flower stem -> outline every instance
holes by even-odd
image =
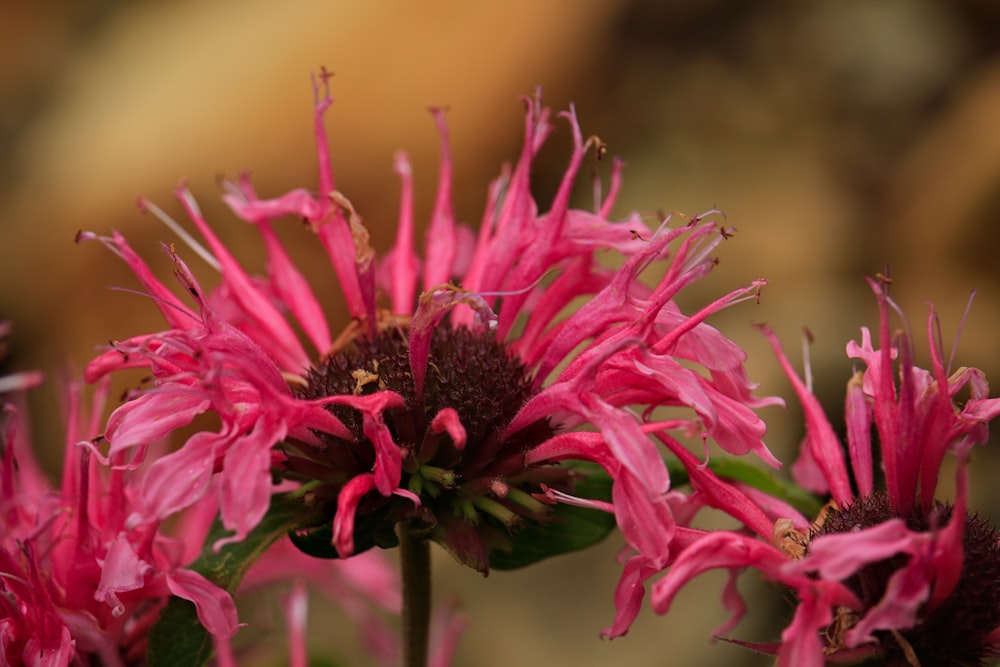
[[[428,643],[430,620],[431,595],[430,552],[428,539],[414,537],[411,533],[408,522],[404,520],[397,523],[396,530],[400,543],[400,553],[403,589],[403,663],[405,667],[426,667],[428,663]]]

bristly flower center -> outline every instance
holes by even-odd
[[[421,506],[408,517],[426,528],[427,535],[450,549],[460,560],[485,571],[485,554],[494,548],[504,548],[510,532],[523,518],[544,519],[549,507],[533,497],[542,482],[560,488],[568,479],[564,470],[550,467],[525,468],[525,453],[555,434],[547,419],[542,419],[503,438],[504,430],[533,394],[530,371],[489,332],[440,326],[433,332],[422,397],[417,400],[405,331],[393,329],[360,338],[307,371],[306,386],[297,390],[300,398],[311,399],[337,395],[365,395],[387,390],[400,394],[406,405],[385,410],[382,416],[396,446],[402,449],[402,478],[399,486],[420,496]],[[364,418],[360,411],[347,405],[331,405],[329,409],[356,438],[351,443],[326,433],[319,434],[327,449],[310,454],[308,463],[292,452],[287,465],[297,474],[332,483],[318,495],[332,501],[336,486],[354,475],[371,471],[375,463],[376,449],[364,432]],[[374,497],[358,511],[372,516],[387,512],[378,524],[401,519],[400,512],[412,511],[412,503]],[[435,417],[448,408],[455,411],[465,435],[465,445],[460,447],[444,429],[432,427]],[[468,549],[470,538],[478,544],[475,549]]]
[[[963,543],[963,565],[959,582],[950,596],[934,609],[920,613],[915,627],[899,632],[906,647],[889,632],[878,633],[886,665],[909,665],[905,652],[911,649],[922,666],[964,667],[981,665],[991,654],[987,634],[1000,624],[1000,532],[989,521],[970,513],[965,520]],[[849,532],[877,525],[896,517],[884,492],[857,499],[851,506],[830,512],[821,526],[810,536]],[[885,594],[890,577],[907,562],[909,556],[900,555],[866,566],[844,582],[860,599],[866,611],[877,604]],[[951,516],[952,506],[936,501],[929,512],[916,509],[903,519],[909,529],[922,532],[942,528]]]
[[[502,442],[499,434],[531,396],[531,381],[526,369],[490,334],[467,329],[442,326],[435,329],[432,339],[423,399],[417,406],[406,338],[400,330],[389,330],[372,337],[358,338],[346,349],[328,358],[307,374],[308,387],[301,392],[303,398],[313,398],[341,394],[364,395],[387,389],[401,394],[407,407],[387,413],[386,419],[395,441],[420,459],[433,458],[436,464],[449,468],[457,465],[460,457],[462,468],[468,470],[488,466],[498,454],[519,454],[535,442]],[[467,443],[460,455],[449,442],[428,443],[427,428],[434,416],[445,408],[455,409],[466,432]],[[364,438],[360,413],[348,407],[336,406],[331,409],[360,440]],[[426,451],[436,443],[435,452]]]

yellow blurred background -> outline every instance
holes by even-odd
[[[718,271],[684,296],[689,308],[761,276],[770,280],[759,305],[740,305],[712,321],[751,353],[751,371],[767,393],[790,394],[750,322],[768,321],[795,353],[804,325],[816,336],[812,356],[818,394],[836,415],[850,371],[843,345],[876,316],[864,277],[888,268],[925,360],[925,300],[937,304],[949,347],[972,289],[978,290],[956,361],[1000,374],[996,333],[1000,324],[1000,264],[993,255],[1000,222],[1000,6],[990,0],[847,0],[837,3],[621,0],[307,2],[276,3],[253,0],[175,3],[52,0],[0,8],[0,317],[14,321],[13,362],[17,369],[81,367],[99,344],[162,326],[148,300],[105,288],[136,285],[119,261],[97,244],[74,245],[76,230],[121,231],[161,270],[157,241],[173,237],[133,205],[139,193],[181,218],[171,190],[185,178],[218,232],[250,266],[260,266],[261,252],[218,202],[217,177],[252,170],[257,191],[267,196],[315,183],[310,74],[323,65],[333,71],[334,106],[327,116],[338,184],[368,223],[379,250],[387,249],[398,206],[398,181],[392,170],[393,152],[404,147],[413,157],[419,218],[426,221],[436,180],[437,136],[425,107],[446,104],[456,167],[456,212],[464,222],[478,222],[489,178],[521,148],[522,96],[541,84],[545,102],[558,110],[575,101],[585,134],[597,133],[627,164],[618,215],[635,210],[695,213],[719,206],[739,233],[721,247]],[[645,610],[630,636],[609,643],[596,636],[611,620],[617,537],[598,549],[516,573],[495,573],[485,580],[438,557],[439,595],[458,594],[472,620],[457,661],[462,665],[551,664],[562,665],[769,664],[739,648],[708,644],[709,633],[726,618],[718,601],[721,579],[706,577],[664,618]],[[535,169],[537,197],[547,204],[568,158],[568,134],[561,124]],[[61,442],[53,383],[33,395],[36,439],[54,444],[46,460],[54,470]],[[332,274],[306,234],[288,234],[290,244],[338,313]],[[795,402],[786,413],[770,410],[772,449],[788,458],[802,432]],[[316,653],[351,639],[342,618],[322,614],[311,621]],[[777,625],[743,624],[736,635],[757,640],[773,639],[787,612],[780,599],[762,598],[759,604]],[[1000,463],[988,450],[980,453],[974,478],[989,481]],[[981,487],[975,499],[982,512],[999,517],[1000,503]],[[261,664],[280,664],[284,650],[276,638]],[[583,183],[577,205],[590,206]]]

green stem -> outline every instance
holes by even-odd
[[[401,521],[395,526],[399,539],[403,589],[403,644],[404,658],[403,663],[405,667],[428,667],[428,642],[430,622],[431,596],[430,551],[428,540],[412,536],[407,521]]]

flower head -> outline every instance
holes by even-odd
[[[550,112],[536,99],[526,100],[525,142],[517,165],[492,183],[479,233],[455,222],[450,203],[452,169],[442,111],[433,112],[443,138],[437,199],[420,259],[413,249],[412,179],[406,155],[397,155],[395,168],[402,181],[402,205],[394,246],[380,259],[370,245],[367,229],[348,199],[335,188],[322,116],[330,104],[325,76],[317,87],[316,132],[319,151],[319,192],[297,190],[273,199],[259,198],[246,178],[225,184],[227,205],[260,233],[269,256],[267,277],[251,277],[213,233],[187,189],[178,190],[179,200],[209,247],[188,243],[221,272],[221,285],[206,293],[172,248],[167,248],[193,310],[161,283],[119,233],[102,240],[128,263],[167,319],[169,329],[119,342],[87,368],[90,380],[125,367],[148,367],[155,381],[114,412],[105,431],[111,453],[137,465],[149,445],[208,410],[220,415],[221,429],[195,433],[176,451],[153,462],[133,521],[163,519],[209,492],[218,494],[222,521],[239,541],[264,516],[276,478],[305,485],[304,510],[313,518],[294,536],[305,549],[319,537],[341,556],[394,542],[393,527],[404,521],[408,530],[439,542],[463,563],[487,572],[492,554],[508,550],[519,525],[549,520],[552,503],[570,502],[613,511],[621,524],[643,524],[669,541],[675,527],[667,497],[671,482],[651,428],[711,438],[732,454],[754,453],[773,466],[778,464],[761,440],[765,426],[751,409],[767,402],[752,396],[741,350],[704,321],[725,306],[754,297],[764,281],[736,290],[690,316],[681,312],[673,297],[713,268],[712,250],[729,234],[711,214],[671,226],[669,218],[652,231],[635,214],[618,223],[607,220],[620,184],[621,162],[613,162],[609,195],[590,212],[571,208],[569,195],[593,138],[584,140],[573,111],[562,113],[574,136],[569,166],[548,212],[540,212],[529,190],[532,161],[551,131]],[[275,235],[272,224],[281,217],[302,221],[326,249],[352,318],[335,336],[308,284]],[[613,503],[575,496],[576,471],[553,464],[569,460],[597,462],[614,479]],[[599,255],[619,256],[620,268],[607,268]],[[165,213],[146,201],[143,206],[175,227]],[[680,408],[664,421],[655,408]]]
[[[828,657],[842,663],[877,656],[890,665],[977,665],[1000,650],[1000,532],[988,521],[968,512],[967,463],[970,448],[987,441],[989,421],[1000,413],[1000,399],[990,399],[984,374],[973,368],[962,368],[948,375],[933,307],[927,321],[931,363],[930,371],[915,366],[908,333],[891,335],[889,320],[890,301],[882,284],[869,280],[880,304],[879,347],[875,348],[868,328],[861,329],[861,342],[849,342],[846,352],[866,365],[848,383],[846,402],[846,454],[811,390],[796,375],[772,331],[763,327],[804,408],[807,434],[793,472],[801,486],[832,496],[831,502],[812,525],[793,510],[760,504],[776,517],[772,544],[737,533],[723,532],[705,534],[677,557],[670,572],[653,587],[653,608],[665,613],[682,584],[700,571],[720,567],[736,572],[749,565],[795,592],[798,600],[795,616],[778,645],[755,647],[779,652],[779,665],[822,665]],[[936,500],[943,459],[950,452],[956,459],[954,504]],[[874,464],[881,458],[884,486],[875,483]]]

